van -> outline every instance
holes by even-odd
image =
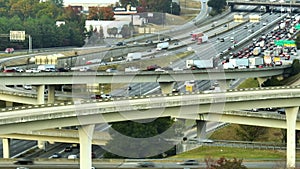
[[[72,154],[68,156],[67,159],[77,159],[77,155],[73,154]]]
[[[231,37],[230,40],[232,43],[234,41],[234,37]]]

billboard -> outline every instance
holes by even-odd
[[[10,41],[24,41],[25,39],[25,31],[10,31]]]

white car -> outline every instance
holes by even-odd
[[[26,70],[25,71],[25,72],[30,73],[39,73],[41,71],[36,68],[31,68]]]
[[[32,90],[32,86],[30,85],[23,85],[23,88],[27,90]]]
[[[106,99],[110,99],[112,96],[109,94],[103,94],[102,93],[101,98]]]
[[[67,159],[77,159],[77,155],[73,154],[72,154],[68,156]]]

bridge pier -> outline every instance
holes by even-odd
[[[10,158],[10,139],[8,138],[2,138],[3,153],[3,158]]]
[[[48,103],[54,103],[55,101],[55,86],[49,85],[48,88]]]
[[[176,82],[159,82],[160,87],[163,94],[168,94],[172,93],[174,87]]]
[[[5,106],[8,107],[13,107],[13,102],[7,101],[5,101]]]
[[[259,87],[262,87],[262,84],[269,78],[265,77],[257,77],[257,80],[259,84]]]
[[[206,137],[206,124],[207,122],[203,120],[196,120],[197,132],[197,138],[205,139]]]
[[[45,93],[44,95],[45,89],[45,85],[39,85],[36,87],[37,93],[37,104],[45,104],[45,97],[44,99]]]
[[[295,169],[296,161],[296,140],[295,142],[296,134],[296,123],[299,107],[292,107],[290,108],[285,108],[286,114],[287,132],[287,157],[286,155],[287,160],[287,164],[286,164],[288,169]]]
[[[92,167],[92,159],[91,155],[92,151],[92,141],[94,129],[95,125],[86,125],[79,127],[78,132],[79,130],[80,153],[80,169],[88,169]]]
[[[38,140],[37,142],[39,150],[40,149],[41,149],[45,150],[46,146],[46,141],[44,141]]]

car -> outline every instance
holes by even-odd
[[[22,167],[18,167],[15,169],[30,169],[28,167],[24,167],[20,166]]]
[[[224,38],[220,38],[219,41],[221,42],[225,42],[225,39]]]
[[[27,90],[32,90],[32,86],[30,85],[23,85],[23,88]]]
[[[26,70],[25,71],[25,72],[30,73],[37,73],[42,72],[36,68],[31,68]]]
[[[71,152],[72,150],[72,146],[67,146],[66,148],[65,146],[64,152]]]
[[[17,67],[15,67],[15,71],[20,73],[24,72],[24,69]]]
[[[108,73],[116,73],[118,71],[114,68],[110,68],[105,71]]]
[[[5,53],[14,53],[14,48],[6,48],[5,51]]]
[[[151,66],[147,66],[147,70],[149,71],[153,71],[157,69],[158,68],[160,68],[160,66],[156,65],[149,65]]]
[[[81,67],[79,70],[79,71],[84,72],[91,70],[89,68],[89,67],[84,66],[86,67]]]
[[[77,155],[73,154],[69,154],[71,155],[68,155],[67,159],[77,159],[78,158]]]
[[[152,162],[146,161],[144,162],[140,162],[138,163],[138,167],[155,167],[155,164]]]
[[[113,97],[109,94],[103,94],[102,93],[101,98],[105,99],[109,99]]]
[[[117,42],[116,46],[123,46],[127,44],[124,42]]]
[[[71,69],[62,67],[60,68],[58,68],[57,71],[60,72],[67,72]]]
[[[14,162],[14,164],[25,165],[31,165],[35,162],[31,159],[27,158],[20,158],[22,159],[18,159],[18,160]]]
[[[199,162],[196,160],[187,160],[183,162],[182,161],[181,165],[199,165]]]
[[[2,71],[5,73],[12,73],[17,71],[13,68],[7,68]]]
[[[61,158],[62,157],[60,153],[55,153],[50,157],[55,158]]]
[[[92,94],[94,95],[91,95],[91,99],[101,99],[101,96],[96,94]]]

